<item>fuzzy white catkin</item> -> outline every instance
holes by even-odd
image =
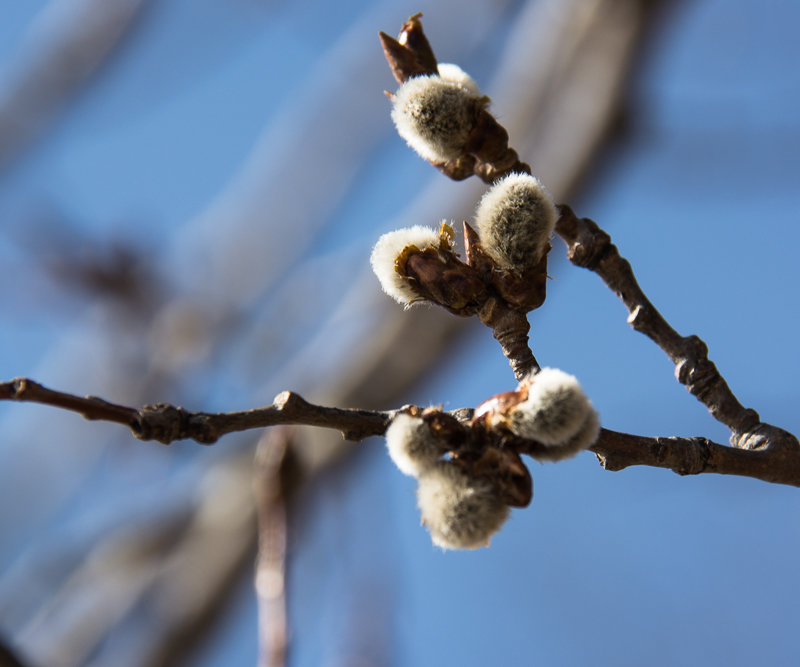
[[[498,265],[507,269],[521,272],[536,265],[540,261],[553,230],[557,215],[553,201],[542,184],[535,177],[520,173],[512,173],[492,186],[481,199],[475,215],[475,225],[483,248]]]
[[[583,423],[572,437],[562,443],[546,446],[530,455],[540,461],[560,461],[571,457],[595,443],[599,435],[600,423],[597,413],[593,408],[586,417]]]
[[[389,455],[396,466],[406,475],[417,477],[424,471],[432,467],[442,456],[442,450],[426,422],[421,418],[402,413],[394,417],[385,434]]]
[[[473,79],[457,65],[448,63],[438,63],[438,72],[440,77],[445,80],[457,83],[469,91],[473,96],[477,98],[481,96],[480,89]]]
[[[599,428],[594,409],[575,377],[558,369],[544,368],[531,378],[523,380],[529,387],[527,399],[513,407],[509,412],[509,427],[516,435],[537,440],[542,444],[553,448],[551,460],[571,456],[592,443]]]
[[[440,461],[420,475],[417,496],[422,522],[428,530],[434,544],[444,549],[473,549],[488,545],[492,535],[499,530],[509,515],[509,507],[500,500],[490,482],[480,478],[471,478],[456,464],[451,461]]]
[[[395,268],[395,260],[407,246],[415,245],[420,251],[429,248],[438,248],[440,244],[439,233],[434,229],[418,225],[409,228],[405,228],[386,233],[380,237],[373,249],[370,259],[372,268],[379,281],[384,292],[398,302],[408,307],[420,299],[420,295],[416,292],[406,277],[397,272]]]
[[[433,74],[413,77],[404,82],[393,96],[391,117],[401,137],[424,159],[434,162],[443,162],[457,158],[462,154],[474,122],[474,112],[480,96],[472,92],[478,88],[470,78],[464,83]],[[457,76],[451,69],[450,76]]]

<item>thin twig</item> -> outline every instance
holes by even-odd
[[[629,313],[628,322],[636,330],[652,339],[670,358],[676,366],[675,374],[677,379],[708,408],[712,416],[730,428],[733,434],[732,441],[738,443],[745,434],[753,433],[761,424],[758,413],[741,405],[713,363],[708,358],[708,348],[700,338],[694,335],[683,337],[672,328],[645,295],[639,286],[629,262],[621,256],[609,235],[588,218],[578,218],[570,207],[562,204],[556,230],[567,245],[567,255],[572,264],[594,271],[625,305]]]
[[[81,397],[49,389],[27,378],[18,378],[8,382],[0,383],[0,400],[11,400],[40,403],[75,412],[87,419],[113,422],[128,426],[135,437],[141,440],[154,440],[166,445],[178,440],[188,439],[203,444],[213,444],[222,436],[229,433],[278,425],[301,424],[341,430],[344,439],[358,441],[367,437],[384,433],[393,413],[312,405],[294,392],[284,391],[276,396],[272,405],[251,410],[222,413],[193,412],[167,403],[159,403],[136,409],[111,403],[93,396]]]

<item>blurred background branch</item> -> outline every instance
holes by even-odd
[[[369,246],[387,228],[469,217],[483,189],[480,183],[452,184],[418,160],[395,138],[381,90],[393,85],[374,36],[420,9],[442,60],[461,63],[482,85],[520,152],[559,200],[577,198],[582,176],[608,193],[609,167],[589,169],[604,141],[623,127],[625,85],[647,46],[656,47],[680,12],[659,3],[618,0],[442,3],[420,8],[390,2],[302,6],[248,2],[61,2],[22,3],[9,12],[1,41],[0,132],[4,168],[0,182],[0,259],[13,279],[0,285],[6,319],[0,333],[4,377],[27,376],[78,395],[89,392],[132,406],[158,400],[223,412],[266,403],[288,386],[319,404],[384,409],[407,402],[470,404],[514,382],[493,340],[479,355],[473,341],[487,332],[436,310],[401,311],[382,298],[367,265]],[[355,449],[336,434],[298,428],[285,448],[294,469],[288,506],[277,476],[253,465],[257,438],[234,434],[223,448],[145,448],[118,429],[18,405],[0,407],[0,486],[7,501],[0,516],[0,635],[30,664],[253,664],[259,649],[279,665],[288,637],[294,664],[442,664],[443,639],[458,633],[463,645],[447,647],[450,662],[487,664],[475,627],[494,628],[493,659],[507,662],[556,642],[566,653],[543,655],[542,661],[581,664],[581,642],[573,641],[575,620],[601,630],[610,605],[633,628],[641,620],[636,596],[645,591],[668,613],[674,606],[636,565],[669,557],[672,572],[684,553],[664,548],[673,516],[687,545],[735,513],[749,544],[769,523],[753,509],[767,502],[748,486],[702,499],[716,521],[697,511],[699,490],[681,487],[692,514],[655,478],[615,476],[609,486],[582,472],[582,462],[543,469],[536,483],[558,518],[532,507],[491,550],[469,561],[435,558],[403,484],[376,446]],[[615,329],[603,340],[605,301],[589,287],[578,303],[558,267],[546,316],[534,321],[534,346],[545,362],[574,368],[605,415],[633,431],[638,413],[625,387],[663,408],[643,415],[659,433],[658,417],[701,429],[656,386],[638,390],[625,358],[648,378],[650,360]],[[271,572],[282,572],[283,600],[259,613],[251,578],[259,538]],[[703,606],[726,595],[692,579],[686,564],[686,585],[704,593],[697,611],[725,626],[725,612]],[[494,627],[477,609],[503,610],[522,587],[536,593],[544,615],[526,597]],[[574,556],[591,548],[599,582]],[[750,602],[774,589],[762,580],[757,591],[739,581]],[[643,284],[657,282],[658,260],[644,264]],[[625,224],[625,199],[607,219]],[[592,634],[593,658],[602,662],[603,642]],[[702,515],[705,529],[692,532],[692,517]],[[612,390],[604,361],[615,359]],[[552,561],[563,571],[554,591]],[[609,523],[625,514],[619,534]],[[787,512],[788,497],[771,495]],[[566,341],[586,331],[588,342]],[[637,180],[625,192],[645,191]],[[706,544],[685,552],[713,552]],[[575,313],[598,318],[587,325]]]

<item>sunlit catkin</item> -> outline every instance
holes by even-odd
[[[508,428],[518,436],[536,440],[547,447],[541,458],[557,460],[569,457],[592,444],[596,439],[599,429],[599,422],[594,409],[575,377],[558,369],[544,368],[536,374],[522,381],[521,386],[527,389],[527,398],[508,409]]]
[[[433,435],[428,425],[422,418],[403,413],[399,413],[392,421],[385,434],[389,455],[400,471],[409,476],[417,477],[424,471],[432,467],[443,454],[442,448]]]
[[[499,499],[496,490],[488,479],[470,477],[455,462],[446,460],[438,462],[420,475],[417,496],[423,524],[428,530],[434,544],[444,549],[473,549],[488,545],[492,535],[497,532],[508,517],[509,507]]]
[[[414,303],[421,300],[422,296],[416,291],[412,282],[398,270],[397,261],[405,249],[413,247],[420,251],[430,248],[439,248],[441,243],[439,233],[434,229],[418,225],[409,228],[405,228],[386,233],[380,237],[373,249],[370,260],[372,268],[379,281],[384,292],[399,303],[408,307]]]
[[[404,82],[392,97],[392,118],[399,134],[420,156],[429,161],[439,163],[460,157],[464,152],[468,137],[474,126],[477,112],[486,105],[485,99],[476,94],[477,88],[472,80],[462,72],[462,80],[449,80],[436,74],[413,77]],[[457,78],[455,71],[445,69],[446,73]]]
[[[481,199],[475,215],[475,225],[483,248],[499,267],[520,273],[538,264],[547,248],[557,217],[553,201],[540,182],[529,174],[513,173],[493,185]]]

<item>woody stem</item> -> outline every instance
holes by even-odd
[[[502,300],[492,297],[487,300],[478,314],[481,321],[492,329],[494,337],[500,344],[503,352],[510,364],[517,380],[520,380],[531,373],[538,371],[540,367],[528,344],[528,333],[530,329],[530,325],[525,314],[511,308]]]

